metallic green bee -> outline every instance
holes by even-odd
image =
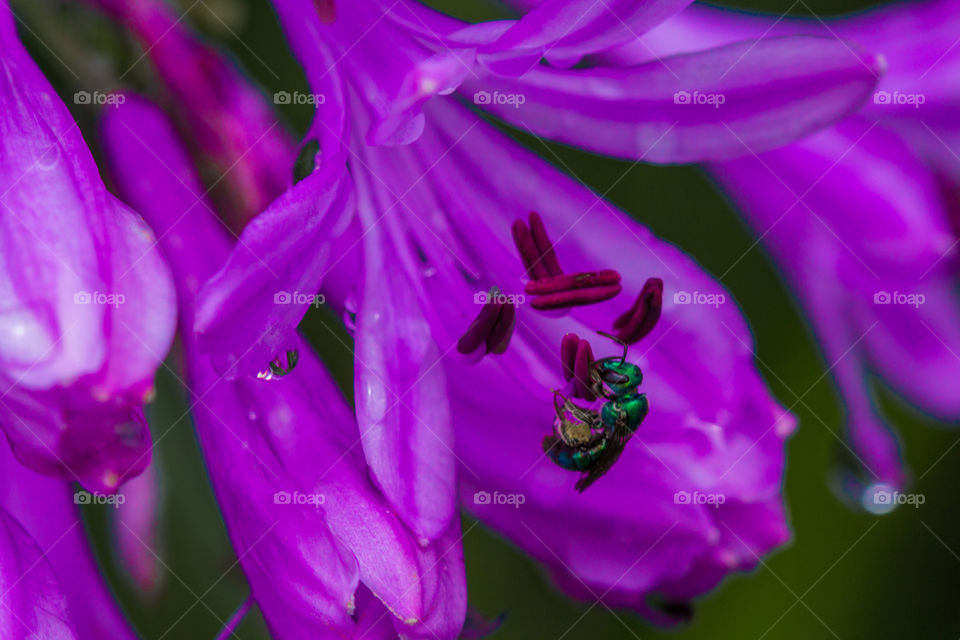
[[[600,332],[623,346],[623,356],[606,357],[589,363],[590,389],[596,397],[605,399],[599,411],[579,407],[558,391],[554,391],[556,418],[555,425],[556,435],[545,436],[542,447],[549,458],[562,468],[583,473],[575,488],[582,492],[612,467],[623,451],[627,442],[643,421],[649,410],[646,395],[637,391],[643,377],[640,367],[626,361],[627,345],[614,336]]]

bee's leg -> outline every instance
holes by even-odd
[[[598,419],[596,412],[588,409],[584,409],[573,404],[571,401],[567,400],[565,408],[569,413],[582,422],[592,426]]]
[[[569,400],[562,395],[559,390],[554,390],[554,404],[556,416],[554,427],[556,435],[553,440],[562,442],[567,445],[571,444],[569,434],[574,424],[566,417],[567,406],[571,404]],[[543,442],[545,452],[549,451],[546,437]],[[557,444],[553,442],[549,446],[550,449]],[[562,403],[557,401],[562,400]]]
[[[558,391],[554,389],[554,402],[557,418],[555,422],[555,430],[560,439],[567,445],[573,447],[587,446],[594,437],[594,430],[599,423],[599,415],[593,411],[581,408],[565,397]],[[573,416],[574,420],[568,419],[568,415]],[[559,400],[564,401],[560,405]]]

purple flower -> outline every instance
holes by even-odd
[[[199,160],[212,163],[220,174],[210,191],[228,221],[236,230],[289,187],[289,167],[295,145],[260,94],[236,68],[216,51],[202,43],[182,25],[182,21],[163,0],[86,0],[120,20],[135,35],[152,65],[164,90],[165,105],[175,116],[184,139],[190,141],[192,154]]]
[[[653,593],[682,603],[710,589],[731,570],[746,569],[789,537],[780,496],[784,441],[794,421],[769,395],[754,368],[750,333],[727,292],[678,250],[660,241],[603,200],[503,137],[454,100],[428,98],[453,91],[473,71],[472,60],[496,52],[496,67],[513,54],[479,46],[431,50],[425,31],[474,39],[510,24],[463,26],[409,3],[378,21],[378,5],[340,7],[333,24],[323,22],[310,3],[287,2],[276,6],[320,105],[300,159],[305,167],[294,186],[248,225],[225,265],[201,289],[196,315],[197,343],[220,373],[237,380],[259,372],[283,373],[284,358],[302,348],[293,331],[322,282],[325,301],[343,312],[355,338],[356,412],[362,449],[373,479],[400,518],[424,544],[443,542],[455,518],[457,482],[466,507],[547,564],[565,589],[666,619],[647,599]],[[613,329],[646,347],[630,356],[645,370],[652,411],[618,463],[583,498],[574,491],[574,476],[552,464],[539,445],[555,418],[552,389],[564,386],[561,338]],[[785,73],[768,93],[774,103],[804,102],[813,70],[823,71],[825,99],[812,111],[837,117],[862,100],[874,77],[863,67],[815,55],[811,67]],[[663,137],[681,160],[698,138],[676,139]],[[613,342],[590,338],[598,357],[620,353]],[[533,308],[567,310],[563,317],[515,306],[527,294]],[[510,495],[517,510],[473,499]],[[279,383],[313,377],[301,363]],[[706,158],[728,143],[717,136],[702,149]],[[638,300],[632,307],[612,297],[622,288]],[[668,292],[655,327],[652,314],[664,290]],[[539,211],[521,234],[515,220]],[[699,110],[694,120],[719,122],[719,117]],[[418,16],[436,28],[417,30]],[[803,118],[803,130],[817,125]]]
[[[269,383],[253,379],[225,380],[197,348],[192,331],[183,332],[189,387],[196,427],[214,489],[230,535],[257,601],[277,638],[322,637],[331,629],[342,637],[365,637],[456,638],[466,614],[466,598],[458,521],[452,521],[432,542],[418,541],[370,481],[359,449],[357,423],[332,379],[305,345],[298,342],[297,375]],[[132,95],[123,104],[106,113],[103,136],[120,191],[155,227],[173,268],[180,300],[181,324],[188,328],[193,324],[198,286],[226,259],[231,245],[206,203],[188,159],[161,112]]]
[[[895,439],[882,422],[872,399],[867,374],[876,374],[913,404],[944,420],[960,418],[960,399],[951,382],[960,375],[960,306],[955,295],[956,195],[960,179],[960,164],[950,146],[958,140],[955,113],[960,97],[955,74],[960,58],[955,49],[960,3],[943,1],[889,7],[822,25],[819,21],[779,20],[702,7],[684,13],[649,35],[644,44],[661,56],[687,44],[707,47],[763,33],[834,33],[884,53],[890,66],[871,102],[860,113],[837,126],[781,149],[713,166],[711,172],[741,208],[780,267],[810,319],[847,410],[850,450],[862,468],[848,487],[869,511],[885,511],[890,507],[873,499],[878,492],[901,487],[906,480]],[[637,49],[622,60],[646,55]]]
[[[277,277],[302,291],[315,291],[333,240],[341,232],[342,212],[353,206],[349,181],[344,174],[345,143],[353,126],[373,145],[416,140],[426,125],[421,106],[433,96],[452,92],[467,78],[466,93],[475,91],[470,82],[496,82],[485,68],[472,62],[485,59],[511,21],[467,25],[434,13],[416,3],[397,3],[388,11],[375,2],[338,12],[332,23],[323,23],[312,2],[292,1],[277,4],[292,45],[304,65],[319,112],[308,139],[319,141],[321,176],[291,190],[280,208],[301,210],[289,220],[300,229],[300,218],[327,210],[324,218],[314,214],[304,232],[266,246],[249,245],[245,239],[237,249],[235,273],[245,269],[248,282],[240,291],[229,287],[211,287],[198,316],[202,345],[211,351],[221,369],[233,368],[232,375],[257,371],[281,352],[288,331],[302,316],[305,305],[271,306]],[[641,145],[643,158],[663,163],[743,154],[742,137],[758,144],[777,145],[822,126],[858,106],[876,82],[872,71],[851,58],[846,44],[803,37],[740,46],[676,60],[679,69],[664,79],[664,64],[640,65],[624,76],[621,69],[605,69],[600,79],[595,70],[560,72],[539,66],[521,78],[503,82],[532,82],[545,73],[544,92],[520,84],[512,88],[526,93],[506,93],[487,83],[474,100],[496,110],[495,95],[522,97],[534,111],[522,111],[536,132],[557,122],[595,138],[606,125],[614,139]],[[696,88],[724,99],[724,110],[683,104],[683,91]],[[723,64],[729,71],[718,84],[716,69]],[[564,106],[565,111],[542,112],[546,105]],[[356,96],[353,122],[346,102]],[[605,115],[598,121],[589,115],[593,107]],[[340,69],[348,69],[349,89],[341,78]],[[364,118],[356,108],[369,112],[369,123],[358,125]],[[518,29],[538,13],[534,12],[515,25]],[[651,93],[628,94],[634,86]],[[617,121],[617,114],[629,114],[629,121]],[[250,240],[264,237],[262,232],[251,232]]]
[[[68,621],[67,604],[51,568],[44,558],[40,549],[21,525],[4,510],[0,509],[0,551],[5,559],[0,568],[0,583],[4,588],[5,609],[0,615],[0,627],[5,637],[13,639],[37,638],[40,632],[42,637],[60,640],[73,639],[77,637]],[[27,567],[35,569],[21,576],[20,571]]]
[[[163,498],[160,476],[154,459],[144,472],[124,484],[120,489],[111,522],[113,538],[120,561],[137,587],[145,593],[156,593],[162,585],[165,574],[161,572],[162,558],[165,552],[159,537],[159,521]]]
[[[165,355],[173,335],[175,314],[174,293],[167,268],[153,245],[153,235],[140,218],[108,193],[73,118],[19,43],[9,8],[4,1],[0,7],[0,198],[2,208],[0,288],[4,302],[0,317],[0,421],[18,459],[35,470],[79,480],[90,490],[114,491],[125,478],[139,473],[149,461],[149,437],[141,407],[152,395],[154,371]]]
[[[98,568],[76,506],[91,495],[83,491],[73,492],[68,481],[41,475],[26,468],[15,459],[6,443],[0,443],[0,505],[3,545],[0,579],[3,583],[4,606],[0,611],[0,626],[3,638],[77,638],[81,640],[99,640],[103,638],[133,640],[136,636],[123,616]]]
[[[637,29],[619,21],[609,25],[605,35],[614,35],[572,55],[560,66],[550,52],[562,49],[563,39],[550,45],[546,56],[555,66],[525,64],[523,76],[514,79],[489,63],[464,78],[463,89],[483,108],[530,132],[598,152],[658,163],[694,162],[742,156],[744,143],[759,151],[774,148],[835,122],[840,114],[852,112],[869,94],[883,65],[878,58],[833,37],[764,37],[764,33],[751,33],[738,42],[727,40],[712,47],[689,41],[658,58],[648,56],[634,64],[607,59],[623,48],[639,48],[638,42],[650,28],[670,16],[666,8],[677,10],[687,2],[620,3],[657,20],[643,20]],[[507,33],[511,33],[550,5],[589,5],[588,2],[541,3]],[[607,20],[613,16],[604,3],[594,6]],[[577,69],[555,68],[580,61],[587,63]],[[455,47],[459,40],[452,36],[441,41]],[[598,25],[579,22],[589,34]],[[429,30],[443,33],[437,23],[429,22]]]

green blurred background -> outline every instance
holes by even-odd
[[[877,382],[878,400],[899,432],[917,491],[927,498],[920,508],[905,507],[879,518],[852,509],[840,502],[827,484],[837,460],[844,414],[809,330],[773,266],[729,204],[698,169],[639,165],[597,157],[519,136],[519,140],[555,163],[557,157],[593,189],[606,193],[611,200],[666,239],[682,247],[729,287],[753,326],[761,371],[774,394],[800,418],[800,428],[789,442],[786,493],[794,535],[793,541],[752,573],[733,576],[699,604],[693,622],[672,631],[659,630],[630,613],[570,600],[552,586],[538,566],[483,526],[472,527],[464,539],[471,604],[488,615],[509,614],[496,639],[673,638],[679,640],[717,639],[914,638],[960,638],[960,529],[956,527],[958,490],[953,481],[960,458],[957,433],[909,408]],[[150,597],[138,594],[123,575],[110,548],[109,507],[85,507],[86,520],[106,571],[124,607],[144,638],[211,639],[248,592],[210,491],[179,386],[169,372],[160,373],[157,401],[149,412],[166,493],[161,534],[165,551],[162,588]],[[14,0],[13,6],[29,27],[23,38],[84,127],[91,143],[96,111],[72,105],[73,91],[116,88],[122,71],[133,67],[121,85],[150,91],[149,64],[112,23],[74,3],[51,0]],[[182,0],[185,22],[231,53],[266,92],[308,90],[266,0]],[[329,340],[329,330],[348,340],[336,320],[319,312],[308,317],[307,328],[342,384],[349,388],[351,357],[339,340]],[[871,3],[846,0],[757,0],[735,6],[780,14],[828,16],[868,7]],[[506,15],[499,9],[477,0],[433,0],[430,4],[463,18],[477,20]],[[298,134],[304,132],[312,115],[310,106],[281,106],[283,120]],[[237,631],[244,640],[268,638],[261,616],[254,612]],[[56,57],[67,59],[80,78],[67,73]]]

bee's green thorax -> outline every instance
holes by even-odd
[[[632,433],[638,428],[648,412],[648,402],[645,394],[634,392],[621,396],[614,400],[606,402],[601,409],[601,420],[606,431],[611,433],[619,427],[625,428]]]

